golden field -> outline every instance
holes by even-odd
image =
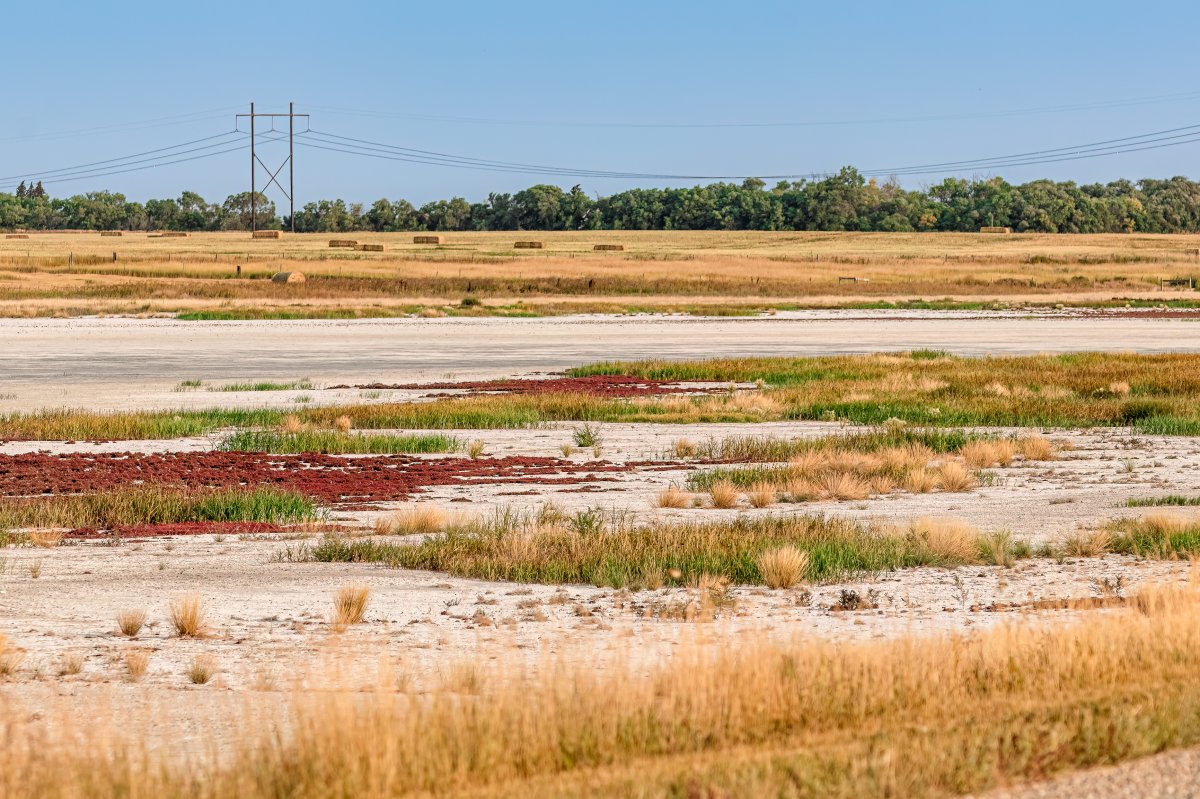
[[[417,312],[550,314],[567,312],[648,310],[729,312],[911,301],[962,303],[1102,304],[1125,300],[1190,299],[1194,291],[1159,290],[1159,279],[1198,276],[1200,258],[1189,253],[1200,245],[1200,236],[1176,235],[953,234],[600,231],[545,233],[527,232],[445,233],[443,245],[416,245],[411,233],[284,234],[281,239],[253,239],[245,232],[192,234],[162,239],[139,231],[106,238],[95,232],[28,233],[28,239],[0,239],[0,314],[11,316],[64,314],[198,311],[238,313],[284,311],[296,314],[392,315]],[[279,271],[302,271],[308,279],[304,285],[274,285],[267,278]],[[337,238],[384,246],[384,252],[364,252],[328,247]],[[514,250],[516,240],[542,240],[541,250]],[[623,252],[595,252],[595,244],[622,244]],[[481,300],[479,306],[460,307],[466,296]]]

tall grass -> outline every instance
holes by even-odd
[[[925,565],[956,565],[979,561],[978,533],[961,529],[956,550],[931,543],[923,525],[894,530],[869,526],[838,517],[776,515],[697,523],[652,523],[639,526],[623,515],[586,511],[566,520],[539,518],[539,514],[504,510],[482,520],[456,526],[413,545],[328,535],[311,548],[312,559],[325,562],[377,562],[393,568],[427,569],[480,579],[546,583],[586,583],[602,586],[638,588],[663,584],[684,585],[706,574],[744,584],[764,583],[760,559],[765,552],[789,547],[807,556],[806,575],[815,581],[829,581],[872,572]]]
[[[1112,522],[1104,532],[1109,536],[1106,547],[1109,551],[1152,558],[1200,558],[1200,518],[1164,512],[1155,512],[1136,519],[1125,519]]]
[[[312,521],[318,517],[318,510],[313,500],[295,492],[265,487],[247,489],[189,490],[165,487],[148,486],[123,488],[82,495],[0,499],[0,529],[45,527],[70,528],[93,527],[107,529],[132,525],[196,522],[259,522],[285,524]]]
[[[229,759],[179,758],[127,735],[113,735],[77,724],[81,735],[42,736],[35,727],[5,716],[6,742],[0,750],[0,794],[13,799],[90,799],[118,795],[197,799],[350,796],[372,799],[398,795],[579,796],[683,796],[910,797],[921,799],[982,792],[999,784],[1046,778],[1061,771],[1121,761],[1200,742],[1200,618],[1196,588],[1146,589],[1130,599],[1130,609],[1090,614],[1074,625],[1018,624],[975,635],[857,643],[741,641],[715,650],[687,644],[669,663],[648,670],[633,648],[625,647],[600,669],[561,657],[530,673],[493,671],[471,681],[469,698],[455,681],[420,693],[323,691],[295,695],[276,723],[233,725]]]
[[[363,434],[344,432],[340,430],[303,430],[296,432],[260,430],[236,432],[221,443],[221,449],[229,451],[262,452],[277,454],[321,453],[330,454],[420,454],[452,452],[461,448],[461,442],[453,436],[437,434]]]

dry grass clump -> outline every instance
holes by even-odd
[[[200,654],[195,656],[185,672],[189,682],[195,685],[203,685],[209,683],[217,672],[217,663],[215,657],[209,654]]]
[[[486,447],[486,442],[476,439],[471,441],[467,444],[466,451],[469,458],[473,460],[480,458],[484,454]]]
[[[300,417],[294,414],[287,414],[279,426],[282,432],[290,434],[296,434],[305,431],[307,427]]]
[[[145,674],[147,670],[150,657],[150,652],[145,649],[129,649],[124,653],[123,660],[125,666],[127,679],[132,682],[139,681]]]
[[[332,623],[334,627],[340,629],[353,624],[358,624],[362,622],[370,597],[370,587],[363,585],[346,585],[339,589],[334,599]]]
[[[825,473],[815,481],[815,485],[821,498],[833,500],[859,500],[866,499],[870,494],[870,488],[867,483],[853,474],[845,472]]]
[[[57,672],[59,677],[77,675],[82,672],[86,657],[85,653],[79,652],[66,652],[60,657]]]
[[[755,484],[750,487],[746,493],[747,498],[751,506],[755,508],[764,508],[773,505],[777,500],[777,492],[774,484],[764,481]]]
[[[172,625],[178,636],[183,637],[197,638],[205,636],[207,631],[206,615],[202,596],[193,593],[173,599],[170,604],[169,617]]]
[[[902,489],[910,493],[928,493],[934,490],[937,485],[937,478],[926,469],[911,469],[904,474],[900,482]]]
[[[1055,449],[1053,443],[1041,436],[1034,435],[1023,437],[1017,440],[1017,446],[1024,459],[1034,461],[1046,461],[1055,459]]]
[[[739,493],[736,486],[731,482],[727,480],[717,480],[712,483],[709,488],[710,499],[713,507],[719,509],[729,509],[737,507],[739,498]]]
[[[59,546],[63,539],[63,533],[59,531],[35,530],[27,533],[26,538],[31,545],[40,548],[54,548]]]
[[[670,486],[658,492],[655,499],[655,505],[660,508],[667,508],[678,509],[688,507],[691,503],[691,495],[675,486]]]
[[[679,438],[673,443],[672,450],[675,457],[681,459],[693,458],[698,454],[699,448],[695,443],[685,438]]]
[[[937,483],[943,491],[954,493],[970,491],[978,485],[977,479],[958,462],[951,461],[942,464],[937,470]]]
[[[910,526],[908,533],[918,549],[925,553],[929,562],[945,565],[956,565],[974,562],[978,559],[980,535],[976,529],[960,519],[941,519],[921,518]]]
[[[138,635],[145,623],[147,612],[143,607],[136,609],[125,609],[118,612],[116,616],[117,625],[122,635],[132,638]]]
[[[0,632],[0,678],[10,677],[16,673],[25,658],[24,652],[11,643],[7,636]]]
[[[397,511],[388,517],[382,517],[375,522],[375,533],[382,535],[408,535],[431,534],[443,531],[451,522],[451,517],[446,511],[434,505],[426,504],[415,504]]]
[[[763,582],[771,589],[784,589],[793,587],[803,580],[808,567],[808,554],[793,546],[784,546],[764,551],[756,560],[756,564],[762,576]]]
[[[1106,553],[1112,542],[1112,535],[1106,530],[1100,529],[1096,530],[1078,530],[1066,536],[1062,541],[1061,550],[1064,555],[1075,557],[1097,557]]]
[[[339,431],[343,433],[349,433],[353,426],[353,422],[350,416],[343,414],[337,417],[334,422],[334,427]]]

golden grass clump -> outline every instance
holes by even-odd
[[[1024,459],[1032,461],[1044,461],[1053,460],[1055,456],[1054,444],[1042,436],[1032,435],[1019,438],[1016,445]]]
[[[836,500],[864,500],[870,495],[870,488],[864,480],[852,474],[844,472],[834,472],[823,475],[814,482],[820,496],[825,499]]]
[[[476,439],[469,442],[466,449],[468,457],[473,460],[477,459],[485,453],[486,445],[484,441],[479,439]]]
[[[33,546],[40,548],[55,548],[59,546],[63,539],[63,533],[60,531],[34,530],[27,533],[27,540]]]
[[[943,491],[955,493],[969,491],[978,486],[977,478],[959,463],[955,461],[949,461],[944,463],[938,468],[936,480]]]
[[[283,432],[294,434],[304,431],[306,427],[300,417],[294,414],[288,414],[283,420],[280,426]]]
[[[145,674],[147,670],[150,657],[150,651],[145,649],[131,648],[124,653],[123,659],[125,667],[127,679],[132,682],[139,681]]]
[[[11,643],[7,636],[0,632],[0,678],[9,677],[15,674],[24,660],[25,656],[24,652]]]
[[[334,425],[336,429],[343,433],[349,433],[353,426],[353,422],[350,416],[345,414],[341,414],[335,420]]]
[[[202,597],[198,594],[193,593],[173,599],[170,604],[169,617],[176,634],[181,637],[199,638],[204,636],[207,631],[206,615]]]
[[[190,683],[197,685],[203,685],[209,683],[217,672],[217,661],[211,654],[199,654],[194,657],[185,673]]]
[[[968,442],[960,448],[959,453],[967,466],[973,469],[980,469],[987,468],[1000,461],[996,446],[998,442],[985,439],[977,439]]]
[[[376,533],[382,535],[407,535],[430,534],[443,531],[451,523],[451,518],[445,510],[430,504],[415,504],[397,511],[389,516],[378,519],[375,524]]]
[[[346,585],[339,589],[334,599],[333,608],[332,624],[337,629],[342,629],[350,625],[362,623],[370,596],[370,587],[363,585]]]
[[[956,565],[974,562],[978,559],[980,534],[971,526],[961,519],[943,519],[921,518],[912,524],[909,530],[909,535],[920,548],[930,555],[932,560],[947,565]]]
[[[903,476],[900,482],[901,488],[910,493],[929,493],[937,487],[937,480],[934,474],[922,467],[909,469]]]
[[[681,459],[692,458],[697,455],[699,448],[695,443],[685,438],[679,438],[674,441],[672,450],[675,457]]]
[[[1061,550],[1064,555],[1074,557],[1097,557],[1106,553],[1112,541],[1111,532],[1101,529],[1093,530],[1078,530],[1067,535],[1062,541]]]
[[[74,651],[65,653],[60,657],[57,672],[59,677],[77,675],[82,672],[86,658],[85,653]]]
[[[655,505],[660,508],[669,508],[676,509],[685,508],[689,506],[691,502],[691,498],[689,494],[675,486],[670,486],[658,492],[655,499]]]
[[[764,551],[755,561],[765,584],[771,589],[785,589],[793,587],[803,580],[808,567],[808,554],[793,546],[787,545]]]
[[[1131,385],[1126,381],[1114,381],[1108,385],[1108,392],[1116,396],[1123,397],[1130,395],[1131,390]]]
[[[147,612],[143,607],[136,609],[125,609],[118,612],[116,616],[117,625],[121,634],[127,637],[132,638],[138,635],[145,623]]]
[[[751,506],[755,508],[764,508],[773,505],[777,500],[777,492],[775,486],[769,482],[763,481],[750,486],[746,493],[747,498]]]
[[[714,508],[723,509],[730,509],[736,507],[739,499],[739,493],[736,486],[730,480],[718,480],[713,482],[709,489],[710,499]]]

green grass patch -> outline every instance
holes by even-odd
[[[1200,506],[1200,496],[1194,496],[1190,497],[1179,495],[1167,495],[1169,496],[1142,498],[1132,498],[1127,501],[1127,507],[1184,506]]]
[[[195,491],[158,487],[134,487],[81,495],[0,499],[0,529],[35,528],[39,527],[62,528],[92,527],[106,529],[129,525],[185,523],[190,522],[258,522],[278,524],[302,523],[318,519],[318,509],[310,498],[295,492],[266,488]]]
[[[326,430],[290,432],[261,430],[236,432],[222,442],[221,449],[229,451],[262,452],[276,454],[320,453],[327,454],[420,454],[452,452],[461,449],[461,443],[456,437],[438,434],[365,434]]]
[[[323,562],[373,562],[396,568],[423,569],[488,580],[554,584],[579,583],[613,587],[643,588],[666,584],[689,584],[708,574],[744,584],[760,584],[764,581],[756,561],[764,551],[784,545],[794,546],[808,556],[807,580],[832,581],[874,572],[926,565],[954,565],[973,560],[945,552],[918,534],[891,533],[832,516],[770,516],[723,521],[636,526],[624,518],[593,509],[562,519],[503,511],[486,520],[456,528],[414,544],[327,536],[310,550],[311,559]]]
[[[286,382],[239,382],[210,387],[206,390],[213,392],[263,392],[297,390],[315,390],[314,384],[308,379]]]

